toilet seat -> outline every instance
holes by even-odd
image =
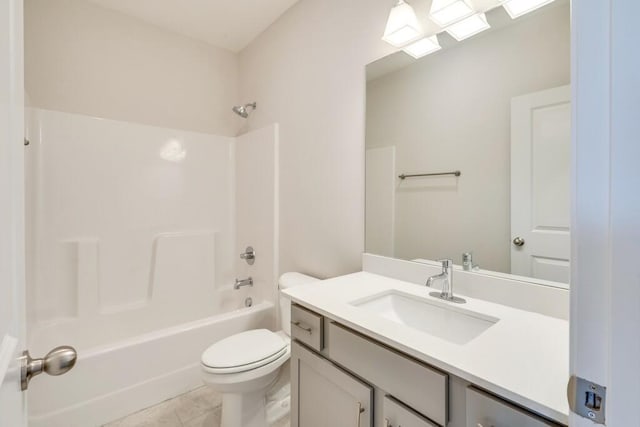
[[[204,369],[209,373],[218,374],[231,374],[244,372],[256,369],[264,366],[280,358],[288,352],[286,346],[282,350],[275,354],[267,358],[251,363],[243,365],[231,367],[213,367],[203,364]]]
[[[288,353],[288,343],[280,335],[265,329],[257,329],[243,332],[224,339],[210,346],[202,355],[201,362],[206,371],[213,374],[232,374],[250,371],[267,365],[279,359]]]

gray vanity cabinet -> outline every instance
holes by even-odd
[[[337,322],[300,306],[294,305],[292,309],[291,402],[291,427],[540,427],[562,426],[478,388],[467,381],[420,361]]]
[[[292,345],[291,362],[292,377],[291,382],[292,409],[291,414],[291,427],[371,427],[373,423],[373,388],[352,376],[325,359],[321,357],[294,341]]]
[[[472,386],[467,388],[466,393],[467,423],[467,427],[510,427],[514,426],[521,427],[560,427],[560,425],[543,419],[533,414],[516,407],[508,403]]]
[[[331,360],[360,376],[403,403],[428,417],[440,426],[448,425],[448,387],[449,379],[447,374],[408,357],[394,350],[373,341],[337,323],[332,322],[329,326],[327,343],[329,356]]]

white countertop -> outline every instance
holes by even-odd
[[[365,272],[348,275],[284,290],[294,302],[335,320],[359,332],[451,374],[461,378],[560,423],[567,424],[569,411],[566,394],[566,388],[569,375],[569,326],[568,321],[464,296],[467,301],[461,308],[500,319],[497,323],[475,338],[465,344],[459,345],[391,321],[349,303],[359,299],[391,290],[395,290],[422,298],[433,298],[428,295],[434,289]]]

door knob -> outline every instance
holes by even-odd
[[[520,237],[516,237],[515,239],[514,237],[513,244],[516,246],[520,247],[524,246],[525,242],[525,240],[524,239]]]
[[[33,359],[30,355],[28,350],[25,350],[21,358],[21,388],[23,391],[27,389],[31,378],[44,372],[53,376],[58,376],[64,374],[73,368],[77,359],[77,352],[73,347],[67,346],[61,346],[53,349],[43,358],[39,359]]]

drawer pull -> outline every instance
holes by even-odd
[[[291,324],[308,333],[311,335],[312,333],[312,328],[304,325],[301,322],[297,321],[292,321]]]
[[[365,410],[363,407],[361,402],[358,402],[357,421],[356,427],[360,427],[361,418],[361,414],[366,411]]]

